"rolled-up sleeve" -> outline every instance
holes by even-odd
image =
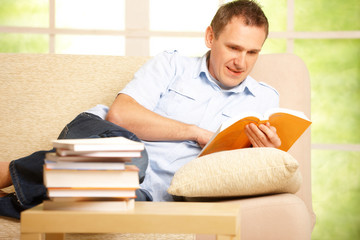
[[[172,80],[173,80],[176,73],[176,51],[172,52],[164,52],[156,56],[150,60],[139,69],[135,74],[133,79],[127,85],[124,89],[119,92],[130,96],[136,100],[140,104],[149,110],[153,110],[156,106],[158,102],[162,95],[167,89]]]

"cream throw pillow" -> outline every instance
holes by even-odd
[[[298,169],[299,165],[297,161],[288,153],[274,148],[248,148],[239,150],[225,151],[211,154],[192,160],[177,171],[172,180],[168,193],[176,196],[193,197],[223,197],[246,196],[279,193],[294,193],[299,190],[302,180],[300,172]]]

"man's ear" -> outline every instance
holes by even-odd
[[[208,26],[205,33],[205,43],[208,48],[211,48],[214,40],[215,38],[213,31],[211,26]]]

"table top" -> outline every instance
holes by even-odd
[[[43,210],[42,204],[21,213],[21,231],[27,233],[39,232],[56,233],[61,232],[84,233],[110,233],[121,232],[134,233],[138,232],[143,233],[192,233],[215,234],[237,234],[240,226],[240,205],[233,203],[205,202],[135,202],[135,209],[118,212],[95,212],[73,211],[63,211]]]

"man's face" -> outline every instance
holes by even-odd
[[[240,84],[248,75],[254,66],[266,37],[265,31],[262,27],[246,26],[241,18],[234,17],[225,27],[216,40],[212,30],[210,26],[208,27],[205,38],[207,47],[211,49],[210,58],[208,64],[210,74],[222,84],[226,88],[231,88]]]

